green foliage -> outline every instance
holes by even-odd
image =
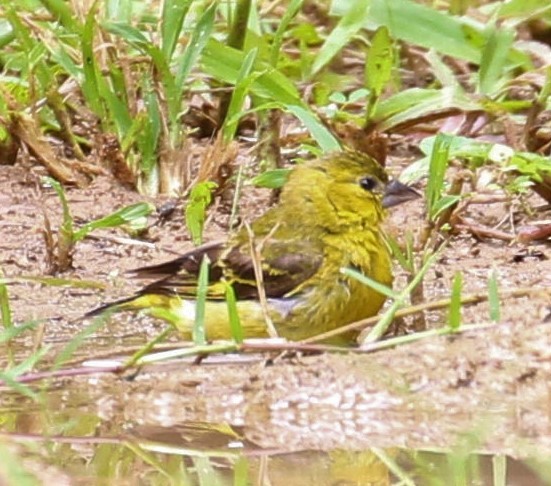
[[[275,169],[266,171],[255,177],[251,181],[252,184],[258,187],[273,189],[279,189],[284,185],[288,178],[291,169]]]
[[[366,85],[369,90],[368,106],[366,110],[367,122],[371,119],[379,99],[381,97],[384,88],[390,80],[394,62],[392,41],[387,28],[382,25],[375,33],[372,40],[372,44],[367,54],[367,59],[365,71]]]
[[[139,225],[143,228],[146,224],[146,217],[154,211],[154,206],[150,203],[138,203],[123,208],[109,215],[99,219],[88,222],[78,230],[74,228],[74,223],[64,189],[58,181],[49,177],[44,177],[44,182],[52,186],[59,198],[62,206],[62,223],[59,229],[55,257],[57,261],[50,263],[59,271],[64,271],[68,269],[72,262],[72,256],[75,244],[86,237],[92,230],[103,228],[119,227],[127,225]],[[49,250],[54,255],[53,248]]]
[[[200,346],[206,344],[205,319],[206,304],[209,284],[209,267],[211,262],[205,254],[201,263],[197,284],[197,295],[196,304],[195,321],[192,333],[192,337],[194,344]]]
[[[190,232],[195,245],[200,245],[202,242],[202,237],[204,225],[206,217],[206,211],[209,205],[211,204],[213,191],[218,187],[216,183],[210,181],[206,181],[196,184],[192,189],[185,210],[185,218],[187,227]]]
[[[456,272],[453,280],[451,292],[451,296],[448,317],[448,325],[451,330],[456,331],[460,329],[461,325],[461,294],[463,282],[463,277],[461,272]]]

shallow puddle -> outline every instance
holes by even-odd
[[[219,356],[205,360],[201,365],[180,361],[145,367],[137,373],[121,376],[105,373],[57,378],[47,384],[31,385],[40,398],[40,404],[8,390],[0,395],[1,453],[40,480],[36,484],[91,484],[278,485],[396,485],[401,484],[528,485],[551,484],[550,439],[546,395],[525,394],[522,387],[525,380],[533,380],[517,361],[513,375],[503,359],[499,367],[504,373],[492,373],[492,389],[481,390],[466,382],[465,364],[456,366],[456,374],[451,374],[455,348],[460,365],[466,357],[463,344],[438,340],[415,347],[363,356],[325,355],[280,358],[267,361],[261,356],[250,356],[240,362],[240,356]],[[414,373],[408,360],[417,361],[421,352],[425,358],[438,359],[435,348],[446,342],[447,372]],[[7,484],[25,484],[4,462],[0,474]],[[482,381],[485,370],[470,363],[468,379]],[[500,392],[517,382],[517,393],[507,396]],[[529,384],[533,394],[539,389],[539,382]],[[392,370],[384,364],[393,361]]]

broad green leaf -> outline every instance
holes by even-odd
[[[369,0],[352,0],[349,4],[347,10],[342,16],[337,25],[329,35],[320,50],[312,66],[311,73],[312,77],[325,66],[352,38],[367,22],[371,1]]]
[[[396,94],[378,104],[373,119],[377,124],[377,128],[383,131],[407,122],[413,122],[425,116],[454,108],[464,111],[474,111],[482,109],[480,104],[468,98],[459,86],[449,86],[438,90],[434,89],[427,89],[413,88]]]
[[[476,63],[480,61],[479,49],[471,43],[469,34],[464,27],[468,26],[480,33],[484,30],[485,25],[468,18],[456,17],[437,10],[430,6],[410,0],[393,1],[389,0],[371,0],[371,7],[364,27],[373,30],[382,25],[388,28],[392,37],[398,39],[428,48],[433,48],[441,53]],[[342,16],[349,12],[355,0],[333,0],[330,14]]]
[[[202,65],[206,73],[223,82],[235,85],[245,57],[244,53],[235,49],[228,47],[213,39],[210,39],[204,49],[202,55]],[[278,71],[266,63],[258,61],[255,65],[255,71],[260,71],[261,75],[257,77],[251,88],[254,93],[260,96],[280,103],[286,105],[304,105],[294,82]]]

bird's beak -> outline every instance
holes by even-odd
[[[392,207],[417,198],[422,195],[414,189],[396,180],[393,180],[387,184],[383,197],[382,202],[383,207],[386,208]]]

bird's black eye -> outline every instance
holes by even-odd
[[[371,191],[377,186],[377,181],[375,178],[371,177],[364,177],[359,181],[361,186],[364,190]]]

